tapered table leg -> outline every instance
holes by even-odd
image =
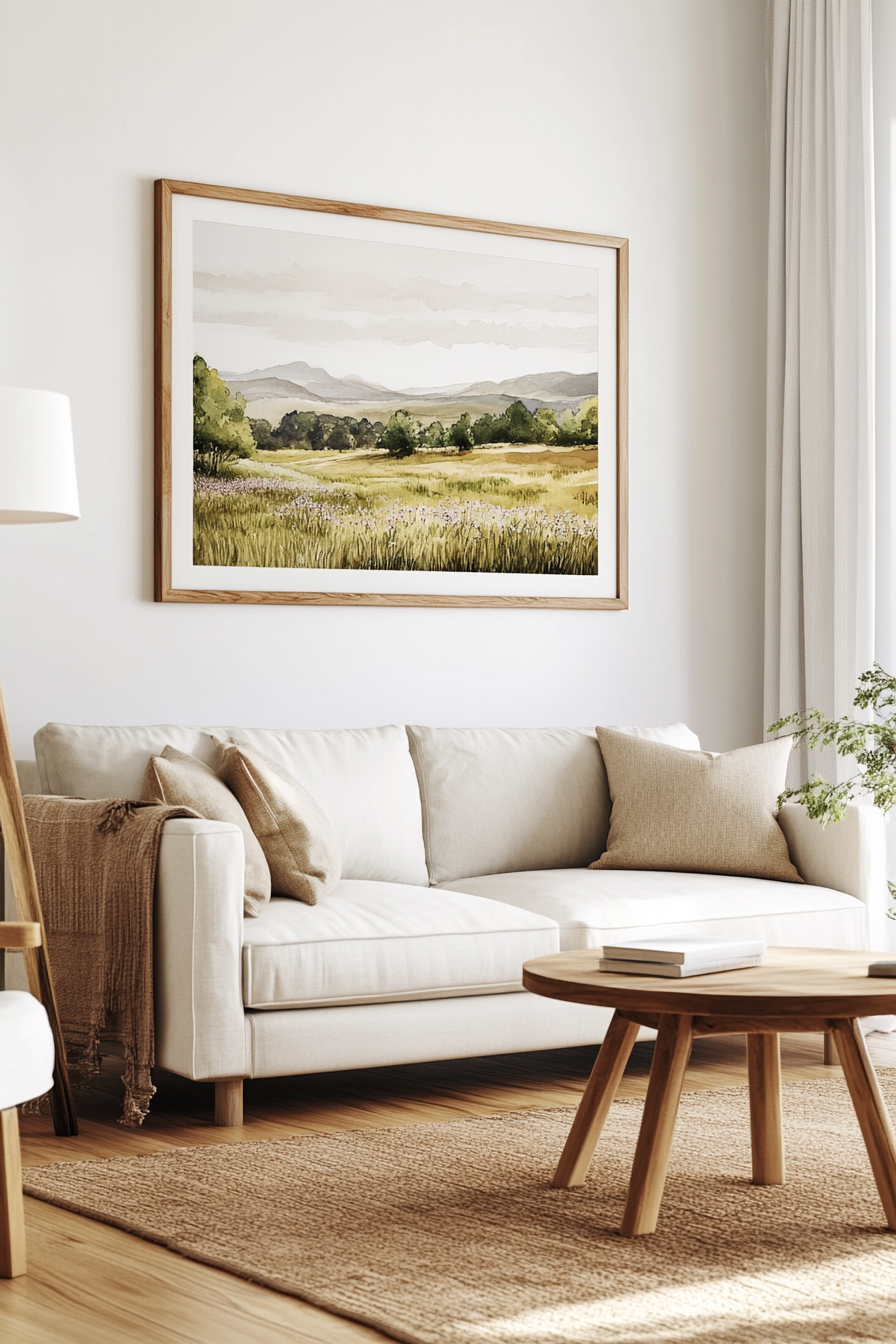
[[[643,1117],[636,1149],[627,1201],[620,1231],[626,1237],[649,1234],[655,1231],[667,1173],[668,1161],[683,1081],[693,1039],[691,1015],[662,1014],[660,1021]]]
[[[759,1185],[779,1185],[785,1183],[785,1164],[781,1112],[781,1077],[779,1037],[777,1033],[752,1033],[747,1035],[747,1059],[749,1087],[753,1183]]]
[[[552,1181],[552,1186],[566,1188],[582,1185],[585,1180],[599,1136],[616,1093],[639,1029],[637,1024],[624,1019],[616,1012],[598,1054]]]
[[[842,1019],[835,1023],[834,1036],[844,1074],[859,1123],[889,1228],[896,1231],[896,1141],[885,1102],[856,1019]]]

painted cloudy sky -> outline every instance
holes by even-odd
[[[241,373],[302,359],[340,378],[352,374],[390,388],[435,387],[559,370],[585,374],[597,368],[597,269],[218,223],[194,223],[194,347],[216,368]]]

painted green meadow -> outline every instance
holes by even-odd
[[[507,444],[453,452],[425,452],[397,460],[375,450],[331,453],[324,451],[258,452],[255,458],[223,468],[218,476],[196,475],[194,502],[194,564],[201,565],[591,575],[597,570],[597,450]]]
[[[474,422],[466,411],[447,427],[432,417],[426,425],[405,410],[396,410],[386,422],[310,412],[285,413],[277,427],[248,415],[242,394],[234,394],[216,371],[197,355],[194,361],[194,564],[202,566],[470,572],[511,574],[590,575],[597,574],[597,399],[591,396],[558,417],[550,407],[530,412],[521,400],[509,403],[499,416],[485,413]]]

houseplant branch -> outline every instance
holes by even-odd
[[[788,798],[800,803],[809,815],[823,826],[842,819],[850,801],[866,796],[881,812],[888,813],[896,804],[896,679],[876,663],[861,675],[853,703],[858,708],[872,713],[872,719],[859,720],[848,717],[829,718],[817,710],[802,710],[778,720],[768,728],[772,734],[790,726],[796,741],[805,740],[812,749],[834,746],[839,756],[854,758],[858,768],[854,774],[839,783],[830,783],[817,773],[797,788],[785,789],[778,797],[779,809]],[[891,896],[896,900],[896,885],[888,883]],[[887,911],[891,917],[896,918],[896,911]]]

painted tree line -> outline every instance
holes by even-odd
[[[380,450],[399,460],[422,451],[466,451],[492,443],[534,443],[563,446],[598,444],[598,398],[582,400],[577,410],[564,410],[559,418],[551,408],[539,408],[533,413],[520,401],[515,401],[498,416],[486,413],[475,420],[466,412],[447,427],[437,420],[425,427],[406,410],[396,410],[386,423],[310,411],[289,411],[275,428],[267,420],[248,417],[242,394],[232,394],[220,375],[197,354],[193,362],[193,432],[194,470],[216,476],[225,463],[254,456],[257,450]]]

